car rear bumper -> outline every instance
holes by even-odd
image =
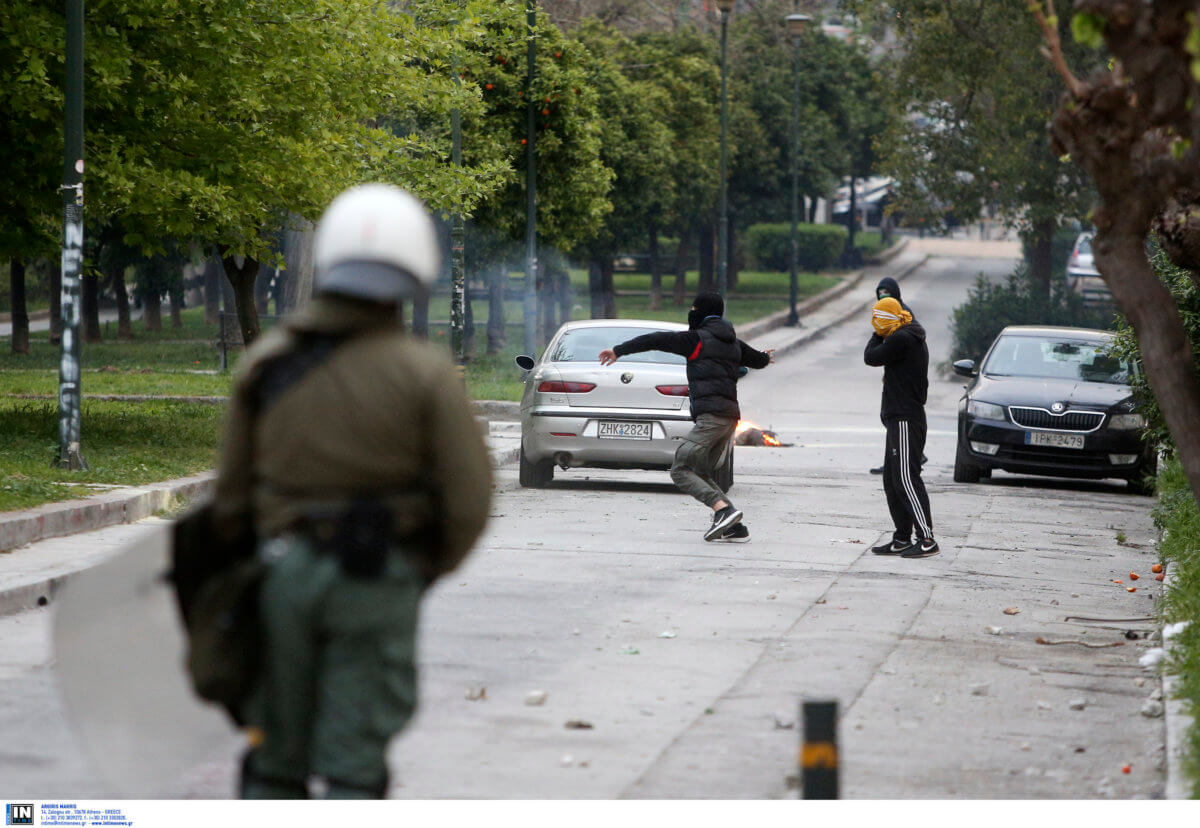
[[[559,407],[533,407],[522,412],[522,440],[527,459],[531,462],[550,460],[573,466],[616,468],[667,469],[672,465],[679,442],[692,429],[693,423],[687,412],[647,409],[574,409]],[[651,439],[599,438],[599,425],[601,421],[650,424]]]
[[[1093,479],[1112,478],[1139,478],[1150,454],[1138,431],[1113,431],[1104,429],[1084,434],[1084,449],[1027,445],[1025,441],[1028,429],[1010,423],[990,420],[976,420],[963,414],[959,420],[962,449],[973,465],[1016,473]],[[980,443],[998,446],[994,454],[979,452],[971,443]],[[1135,458],[1130,462],[1113,463],[1112,455],[1122,455]]]

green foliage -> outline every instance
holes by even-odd
[[[1152,264],[1161,281],[1166,285],[1175,301],[1185,329],[1192,344],[1192,354],[1200,353],[1200,292],[1188,272],[1173,265],[1161,248],[1155,243],[1151,259]],[[1134,380],[1133,389],[1141,411],[1148,419],[1148,430],[1161,448],[1169,453],[1173,453],[1175,446],[1164,417],[1150,386],[1145,372],[1141,372]],[[1125,357],[1140,361],[1140,351],[1136,335],[1131,325],[1122,319],[1118,331],[1116,350]],[[1199,382],[1200,368],[1194,367]]]
[[[1099,328],[1110,328],[1116,323],[1112,313],[1084,308],[1079,297],[1066,289],[1064,279],[1056,278],[1052,283],[1051,295],[1048,300],[1036,294],[1026,267],[1021,264],[1003,283],[991,282],[980,273],[968,294],[967,301],[954,309],[952,316],[953,343],[951,361],[967,358],[972,359],[978,364],[1000,331],[1008,325],[1048,325]]]
[[[1085,215],[1093,196],[1091,186],[1077,165],[1063,165],[1051,149],[1046,126],[1058,103],[1062,81],[1039,52],[1044,40],[1024,0],[943,0],[850,0],[849,5],[867,20],[888,24],[898,43],[879,70],[886,80],[889,97],[906,110],[878,145],[884,170],[897,179],[897,207],[913,222],[923,217],[930,227],[949,212],[962,221],[971,221],[984,205],[996,205],[1002,215],[1036,224]],[[1082,77],[1108,59],[1104,52],[1090,50],[1065,37],[1063,45],[1070,64]]]
[[[1179,677],[1178,696],[1189,702],[1193,711],[1200,710],[1200,625],[1197,621],[1200,617],[1200,512],[1185,473],[1178,459],[1172,458],[1160,470],[1158,482],[1159,502],[1154,513],[1155,521],[1161,532],[1160,555],[1169,572],[1169,585],[1159,610],[1162,623],[1192,622],[1174,641],[1168,670]],[[1187,734],[1183,764],[1185,772],[1192,783],[1194,797],[1200,792],[1200,727],[1194,722]]]
[[[802,270],[813,271],[827,270],[835,266],[844,248],[848,232],[844,226],[824,224],[799,224],[797,229],[798,265]],[[791,225],[787,223],[774,224],[759,224],[750,226],[745,233],[744,242],[748,258],[759,268],[786,271],[790,269],[791,242]]]
[[[1071,28],[1073,37],[1076,42],[1091,49],[1101,49],[1104,45],[1103,35],[1106,23],[1105,17],[1091,13],[1076,13],[1071,20]]]
[[[223,407],[165,402],[143,403],[117,403],[84,401],[82,414],[83,430],[83,454],[89,465],[88,472],[71,472],[50,467],[58,451],[58,414],[56,402],[0,401],[0,511],[32,507],[42,503],[87,496],[95,492],[87,484],[139,485],[199,473],[214,466]]]

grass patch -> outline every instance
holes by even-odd
[[[84,401],[81,421],[82,453],[90,469],[85,472],[71,472],[51,466],[58,456],[58,403],[6,400],[0,402],[0,511],[28,508],[39,504],[88,496],[98,491],[87,484],[140,485],[195,474],[214,467],[224,407],[170,402],[130,403]]]
[[[1163,563],[1170,567],[1170,586],[1160,607],[1162,623],[1192,622],[1175,641],[1170,666],[1170,671],[1180,677],[1178,688],[1179,695],[1190,703],[1191,714],[1195,717],[1200,713],[1200,511],[1179,461],[1172,458],[1160,471],[1158,483],[1159,503],[1155,511],[1155,521],[1162,533],[1160,549]],[[1193,799],[1200,794],[1200,718],[1194,721],[1186,738],[1187,744],[1183,760],[1183,769],[1191,783]]]

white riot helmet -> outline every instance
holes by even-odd
[[[437,277],[441,258],[439,239],[432,218],[420,201],[408,192],[388,184],[366,184],[351,188],[335,198],[318,223],[314,243],[316,292],[331,292],[379,302],[393,302],[431,289]]]

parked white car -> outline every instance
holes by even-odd
[[[1077,238],[1067,265],[1067,288],[1081,297],[1088,306],[1112,305],[1112,298],[1108,287],[1095,266],[1092,247],[1093,232],[1081,232]]]

